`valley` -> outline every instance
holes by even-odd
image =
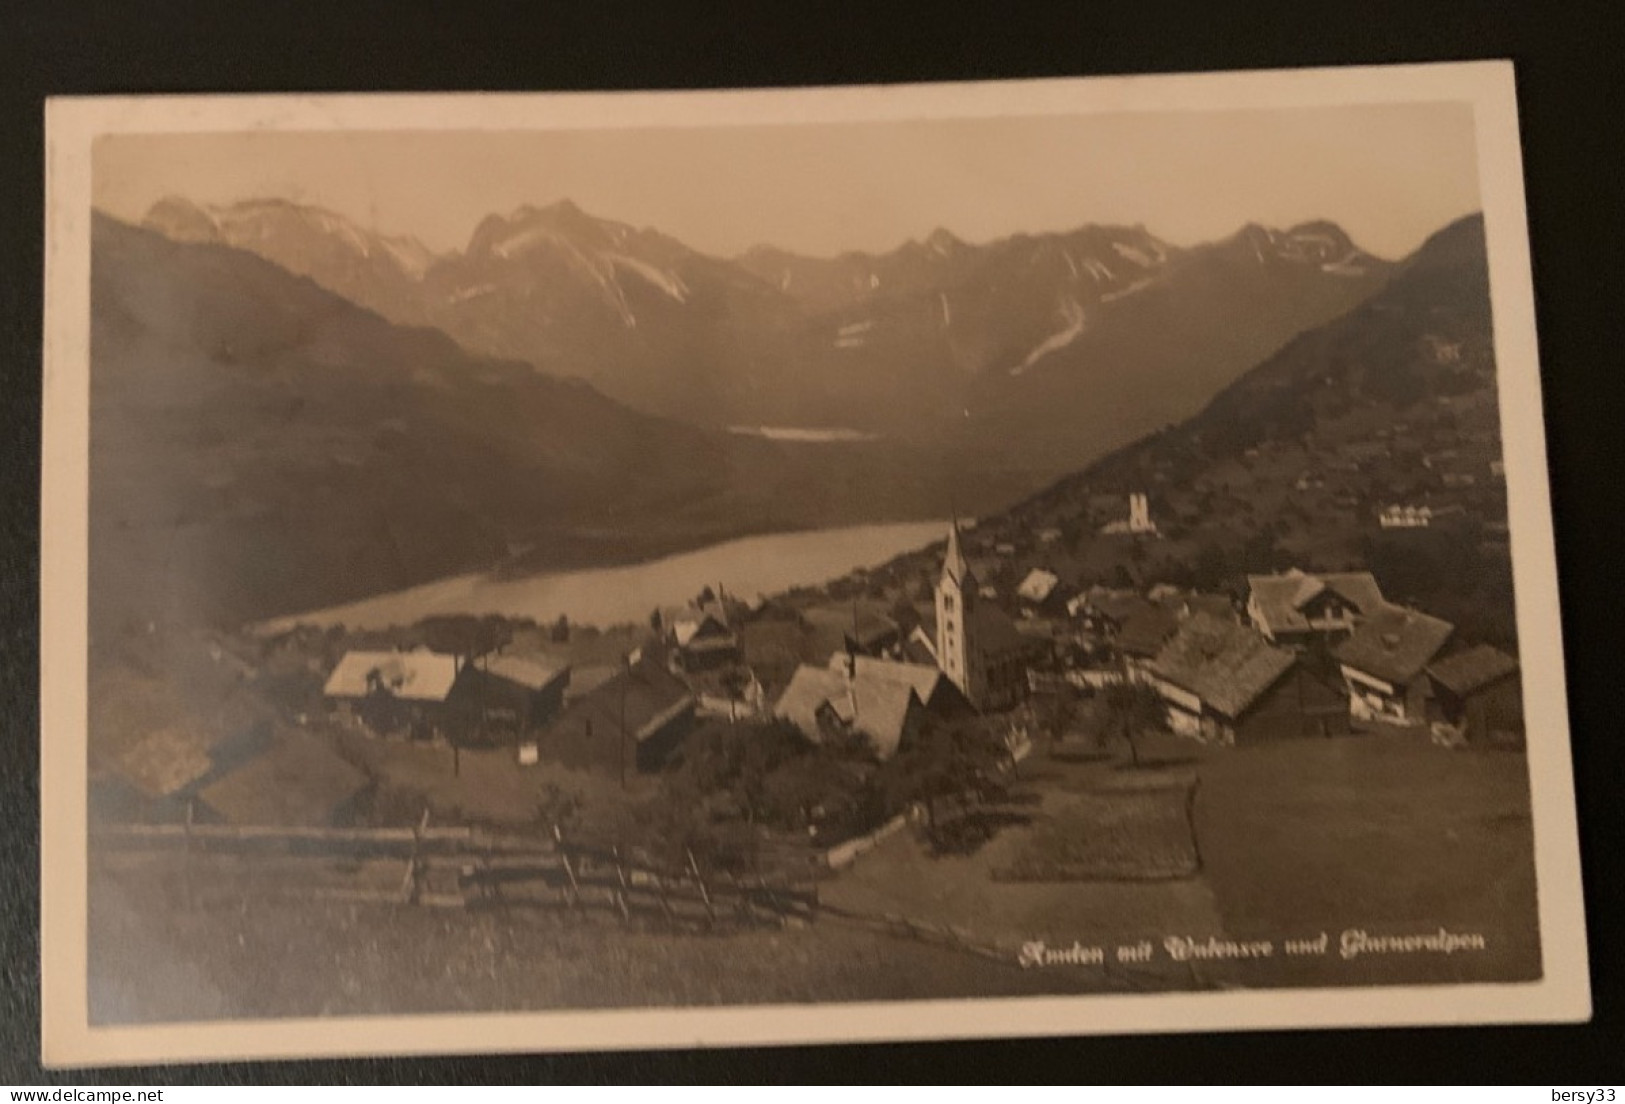
[[[435,255],[411,239],[381,235],[331,212],[282,201],[257,200],[207,209],[173,196],[156,204],[144,223],[174,240],[224,244],[255,253],[401,325],[436,327],[475,354],[522,361],[549,375],[581,379],[633,409],[716,430],[737,425],[780,425],[875,434],[922,449],[930,458],[962,457],[961,481],[988,478],[1024,493],[1146,433],[1193,414],[1213,393],[1301,331],[1338,315],[1380,287],[1392,265],[1363,251],[1336,225],[1316,221],[1281,230],[1248,224],[1226,239],[1176,248],[1140,227],[1086,225],[1067,233],[1025,234],[972,245],[944,229],[885,253],[808,257],[763,245],[733,259],[707,256],[660,232],[592,215],[568,201],[488,216],[460,251]]]

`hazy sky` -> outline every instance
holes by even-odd
[[[1399,257],[1447,222],[1480,206],[1471,110],[1460,103],[1257,111],[1181,112],[709,128],[499,132],[267,132],[103,137],[95,146],[95,205],[119,217],[136,221],[163,195],[178,194],[209,205],[269,196],[322,205],[387,234],[414,234],[435,250],[461,248],[483,216],[569,198],[593,214],[660,229],[707,253],[731,257],[760,242],[818,256],[854,249],[883,251],[942,226],[971,242],[1098,223],[1138,224],[1179,245],[1227,236],[1249,220],[1280,227],[1322,216],[1341,223],[1361,246],[1379,255]]]

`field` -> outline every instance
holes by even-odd
[[[1222,987],[1516,981],[1540,976],[1528,799],[1522,755],[1444,750],[1415,735],[1373,734],[1237,750],[1200,748],[1170,739],[1142,750],[1151,766],[1135,771],[1121,754],[1038,755],[1022,764],[1016,793],[985,842],[938,855],[916,832],[901,832],[820,887],[827,913],[810,925],[718,935],[684,935],[546,910],[477,911],[303,900],[270,891],[277,876],[270,866],[196,896],[179,871],[93,868],[90,942],[93,1010],[98,1022],[301,1015],[891,999]],[[1202,872],[1192,877],[1015,883],[994,877],[1021,855],[1047,854],[1058,824],[1089,832],[1090,793],[1198,782],[1193,819]],[[1440,929],[1483,936],[1485,948],[1462,953],[1338,954],[1343,931],[1361,929],[1373,936],[1430,935]],[[899,916],[947,930],[1007,961],[866,930],[837,915]],[[1273,941],[1278,949],[1270,959],[1174,961],[1162,947],[1170,935],[1194,940]],[[1061,949],[1077,943],[1105,948],[1107,962],[1021,969],[1022,947],[1037,940]],[[1141,857],[1153,867],[1170,853],[1169,817],[1158,815]],[[1315,938],[1328,932],[1327,954],[1284,955],[1282,940]],[[1119,831],[1107,848],[1123,874],[1136,856]],[[1120,963],[1115,948],[1150,941],[1149,958]]]
[[[863,860],[825,898],[852,908],[898,913],[973,932],[982,940],[1014,949],[1030,939],[1068,946],[1075,939],[1109,946],[1176,936],[1235,941],[1314,939],[1327,931],[1330,951],[1325,956],[1273,956],[1266,961],[1200,963],[1195,977],[1160,956],[1138,971],[1176,982],[1251,986],[1533,980],[1540,972],[1525,758],[1519,754],[1442,750],[1416,734],[1377,733],[1236,750],[1200,748],[1168,736],[1147,751],[1153,777],[1193,774],[1198,781],[1194,826],[1202,873],[1186,880],[996,883],[996,873],[1047,845],[1056,831],[1052,814],[1070,816],[1067,792],[1119,785],[1124,763],[1116,757],[1024,763],[1023,774],[1041,798],[1030,825],[1012,825],[972,855],[935,857],[915,839],[897,837]],[[1345,929],[1376,935],[1431,935],[1441,928],[1484,936],[1487,947],[1471,953],[1340,956],[1338,944]],[[1143,859],[1153,869],[1167,852],[1165,830]],[[1114,826],[1102,821],[1093,831],[1109,835]]]

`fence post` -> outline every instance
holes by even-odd
[[[1187,793],[1185,809],[1195,866],[1193,873],[1198,873],[1205,869],[1200,845],[1195,807],[1201,777],[1197,775],[1193,780]]]
[[[582,906],[580,888],[568,848],[564,843],[559,827],[555,824],[553,828],[554,839],[565,871],[567,875],[569,886],[567,893],[570,904],[579,910]]]
[[[419,854],[423,835],[429,825],[430,811],[426,805],[419,823],[413,832],[413,841],[400,891],[405,903],[414,903],[418,897]]]
[[[616,892],[616,900],[624,921],[630,921],[630,915],[627,897],[628,883],[619,847],[615,846],[612,850],[619,886]]]
[[[710,924],[714,926],[716,921],[716,913],[708,890],[691,849],[686,847],[685,851],[689,868],[697,886]]]

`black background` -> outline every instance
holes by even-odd
[[[0,1084],[48,1084],[918,1080],[1117,1082],[1490,1082],[1577,1086],[1620,1081],[1625,1064],[1621,931],[1622,661],[1620,538],[1622,332],[1620,137],[1625,128],[1622,40],[1608,3],[1445,3],[1417,0],[1211,2],[908,4],[462,3],[80,3],[16,0],[0,9],[0,405],[0,475],[5,479],[0,547]],[[43,97],[54,94],[224,92],[643,89],[877,83],[1503,58],[1516,61],[1556,525],[1596,1015],[1590,1026],[1223,1034],[652,1053],[252,1064],[47,1073],[38,1068],[38,489],[43,197]]]

